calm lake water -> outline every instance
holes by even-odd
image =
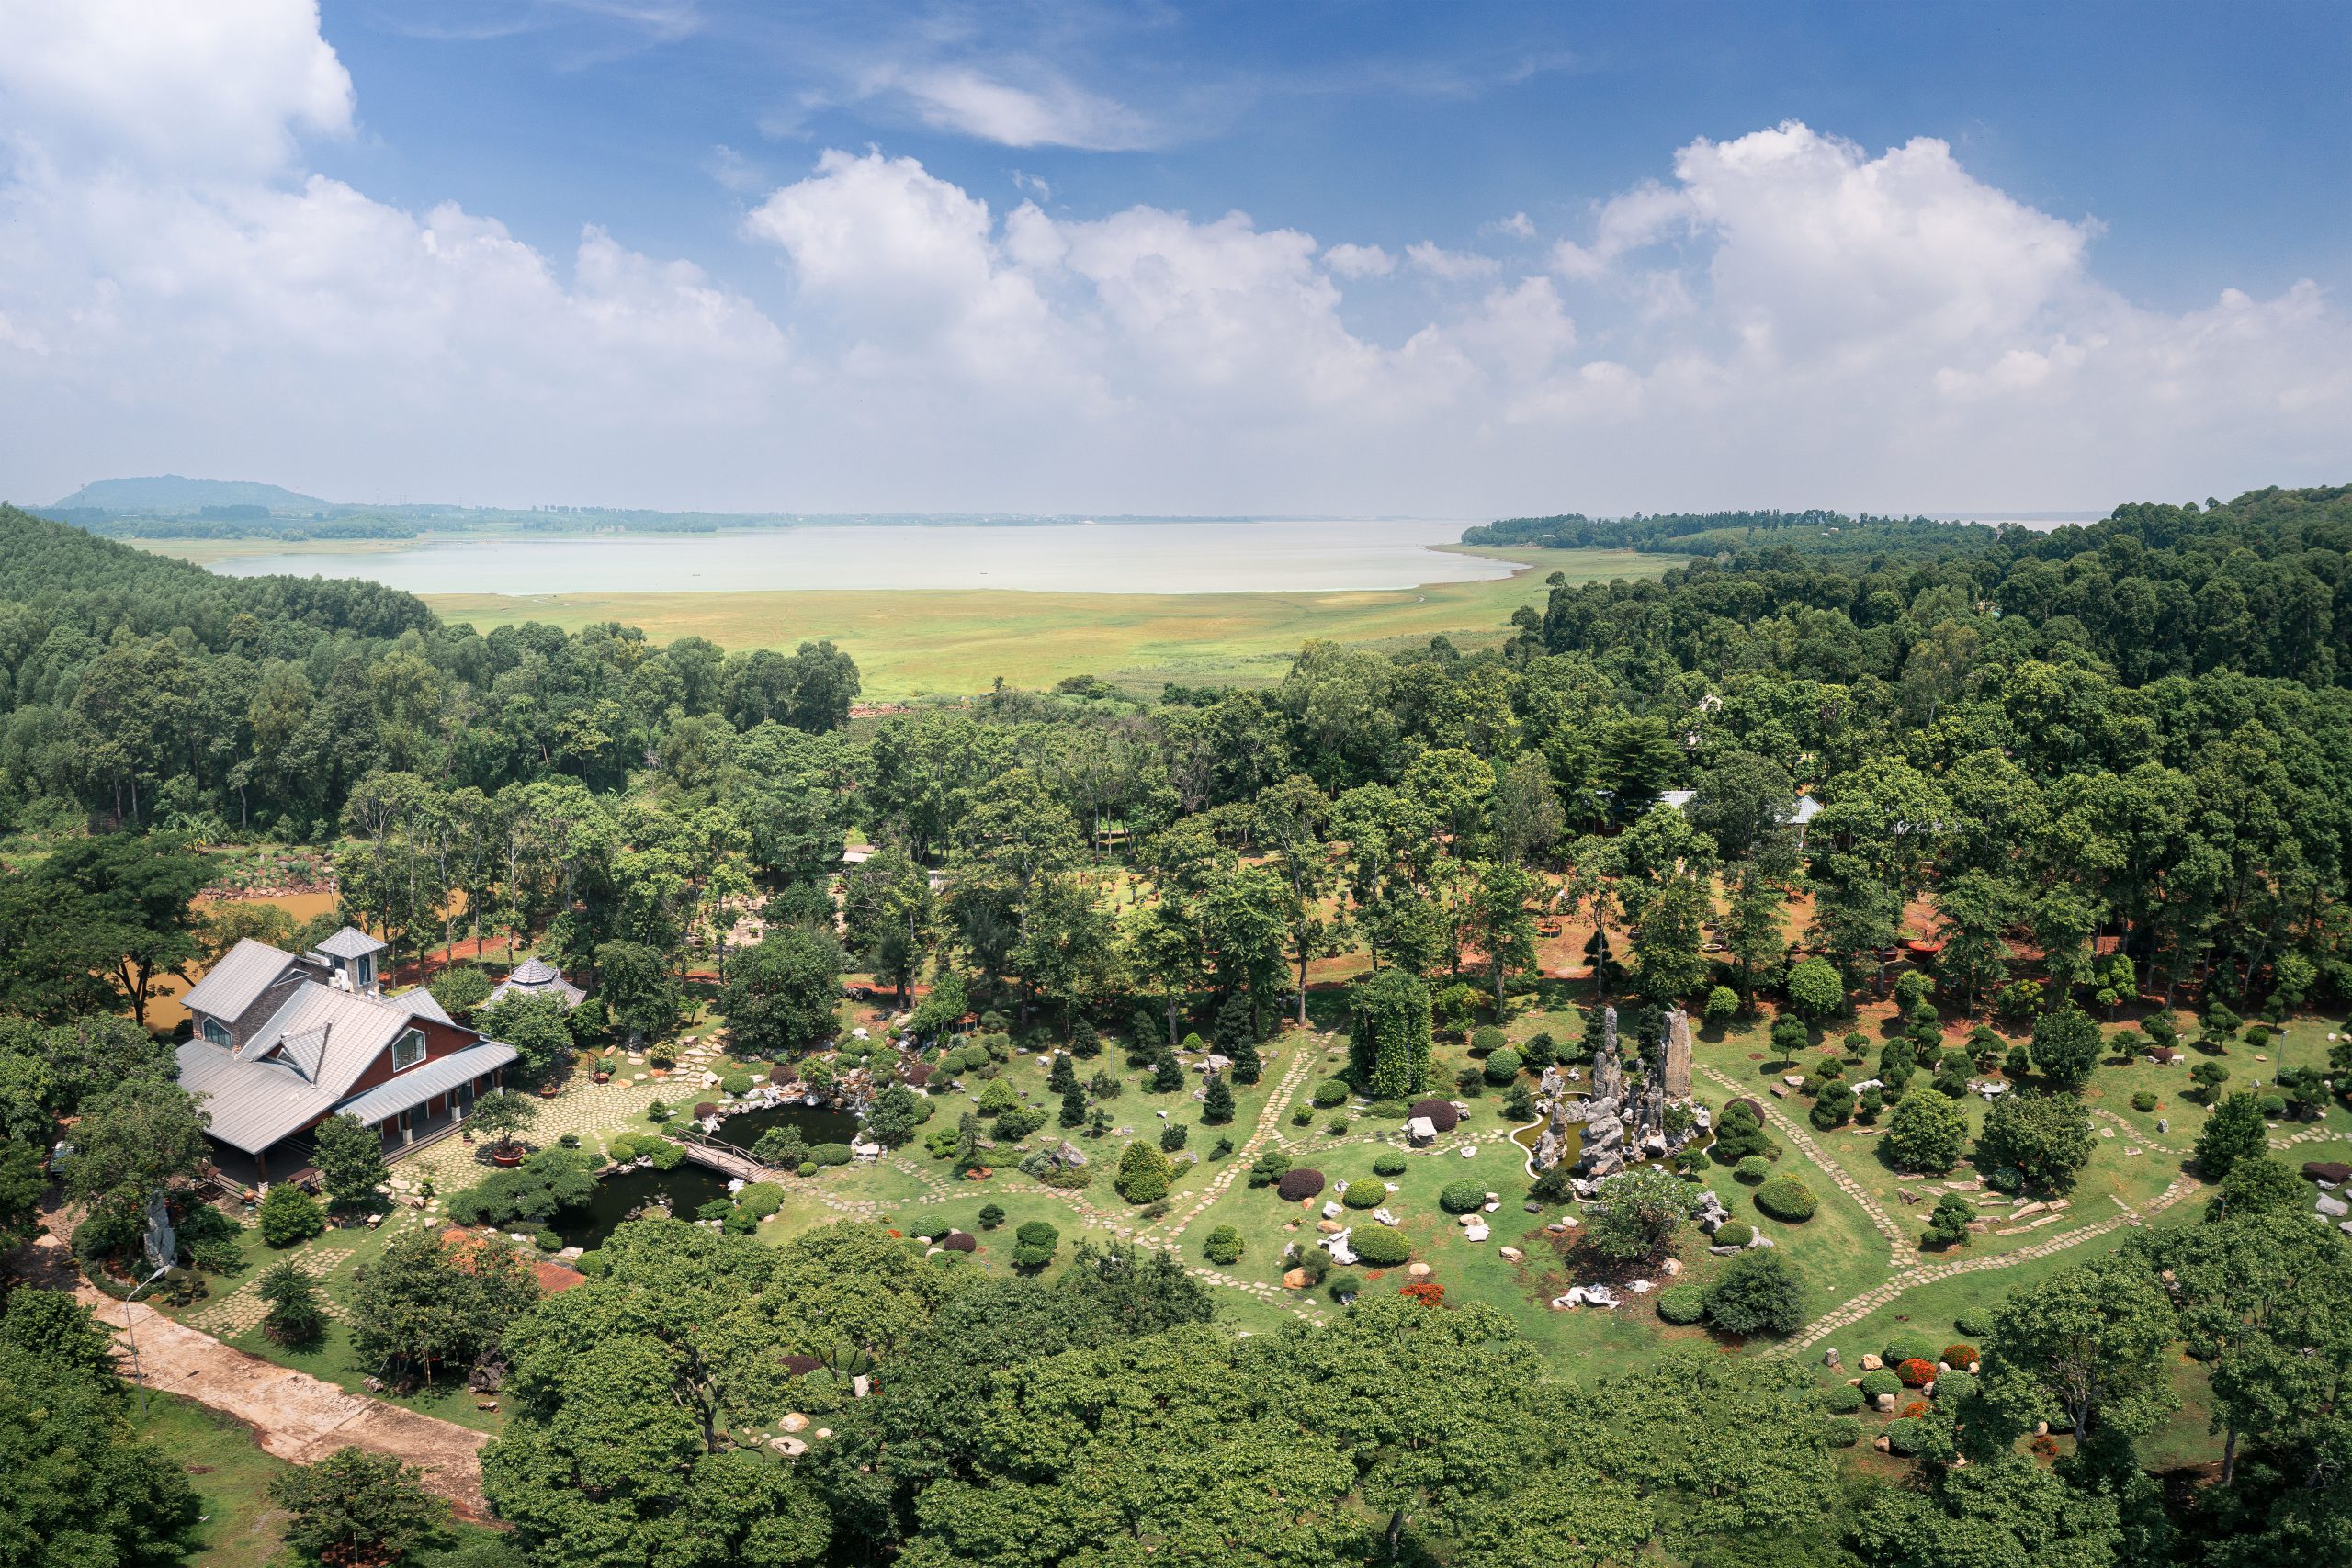
[[[988,526],[826,525],[705,535],[620,535],[426,538],[384,549],[327,550],[301,547],[209,562],[222,574],[363,577],[416,593],[492,592],[517,594],[843,589],[993,589],[1061,592],[1141,593],[1392,589],[1509,577],[1510,563],[1429,548],[1459,540],[1463,521],[1306,522],[1268,521]]]

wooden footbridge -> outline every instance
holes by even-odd
[[[685,1149],[686,1159],[747,1183],[775,1179],[782,1173],[756,1159],[750,1152],[691,1125],[671,1134]]]

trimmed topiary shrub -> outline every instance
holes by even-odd
[[[1384,1177],[1391,1177],[1403,1174],[1407,1170],[1408,1163],[1407,1157],[1402,1154],[1392,1151],[1383,1153],[1374,1159],[1373,1168],[1375,1174]]]
[[[1921,1388],[1935,1380],[1936,1372],[1934,1363],[1922,1359],[1908,1359],[1900,1362],[1894,1369],[1901,1382],[1907,1388]]]
[[[747,1073],[736,1072],[723,1076],[719,1086],[724,1093],[731,1097],[740,1097],[750,1092],[753,1085],[753,1080]]]
[[[785,1192],[781,1185],[771,1182],[748,1184],[737,1193],[737,1203],[756,1219],[764,1219],[777,1213],[783,1202]]]
[[[1902,1332],[1892,1337],[1880,1354],[1888,1367],[1893,1368],[1908,1359],[1922,1359],[1932,1363],[1937,1353],[1935,1344],[1923,1335],[1914,1332]]]
[[[1672,1286],[1657,1295],[1656,1308],[1659,1319],[1672,1325],[1686,1325],[1697,1323],[1705,1312],[1705,1290],[1695,1283]]]
[[[1989,1319],[1973,1311],[1966,1311],[1955,1315],[1954,1325],[1959,1332],[1981,1339],[1989,1330]]]
[[[1448,1183],[1442,1190],[1439,1198],[1440,1205],[1449,1213],[1459,1214],[1483,1208],[1487,1200],[1486,1188],[1483,1182],[1476,1179],[1464,1179]]]
[[[1023,1223],[1016,1231],[1013,1262],[1017,1268],[1031,1269],[1041,1268],[1050,1261],[1058,1244],[1059,1235],[1057,1228],[1045,1220]]]
[[[1822,1392],[1822,1402],[1825,1408],[1832,1415],[1850,1415],[1862,1410],[1865,1402],[1861,1390],[1849,1383],[1840,1382],[1830,1385]]]
[[[2134,1110],[2144,1114],[2154,1111],[2158,1103],[2158,1097],[2154,1092],[2143,1090],[2133,1093],[2130,1102]]]
[[[1824,1439],[1827,1446],[1838,1449],[1852,1448],[1859,1443],[1862,1435],[1862,1427],[1860,1422],[1849,1416],[1831,1418],[1823,1425]]]
[[[1312,1095],[1312,1103],[1317,1108],[1327,1109],[1345,1103],[1353,1092],[1351,1087],[1345,1080],[1334,1077],[1317,1082]]]
[[[1522,1058],[1517,1051],[1506,1046],[1494,1051],[1486,1059],[1484,1068],[1485,1076],[1488,1082],[1499,1085],[1510,1083],[1518,1077],[1522,1066]]]
[[[1883,1368],[1865,1372],[1859,1381],[1859,1391],[1866,1400],[1874,1401],[1882,1395],[1901,1393],[1903,1387],[1900,1378],[1892,1371]]]
[[[1340,1194],[1340,1202],[1351,1210],[1367,1211],[1380,1206],[1388,1197],[1385,1184],[1374,1179],[1359,1179],[1346,1184]]]
[[[1468,1046],[1475,1055],[1486,1055],[1506,1047],[1507,1038],[1502,1030],[1491,1025],[1480,1027],[1472,1033]]]
[[[1726,1222],[1719,1227],[1713,1239],[1714,1246],[1747,1247],[1755,1236],[1755,1229],[1745,1222]]]
[[[1451,1101],[1443,1099],[1429,1098],[1412,1103],[1408,1110],[1408,1118],[1428,1118],[1439,1133],[1451,1131],[1458,1124],[1459,1114]]]
[[[939,1238],[936,1245],[944,1250],[951,1252],[970,1253],[975,1252],[978,1247],[977,1238],[968,1233],[951,1231]]]
[[[1285,1201],[1295,1202],[1313,1197],[1323,1190],[1327,1180],[1321,1172],[1309,1168],[1296,1168],[1284,1173],[1275,1184],[1276,1195]]]
[[[1970,1365],[1977,1363],[1981,1359],[1981,1352],[1975,1345],[1965,1342],[1957,1342],[1944,1348],[1939,1358],[1942,1362],[1957,1370],[1965,1371]]]
[[[1770,1179],[1758,1187],[1754,1194],[1754,1202],[1758,1211],[1770,1217],[1787,1223],[1801,1223],[1811,1218],[1816,1211],[1817,1202],[1812,1191],[1794,1177],[1782,1175]]]
[[[1889,1423],[1881,1434],[1887,1439],[1890,1451],[1898,1457],[1914,1457],[1927,1446],[1926,1422],[1917,1417],[1904,1417]]]
[[[824,1143],[812,1145],[808,1151],[810,1162],[820,1167],[836,1167],[849,1164],[853,1156],[849,1145],[842,1143]]]
[[[1750,1185],[1760,1184],[1771,1175],[1771,1162],[1760,1155],[1749,1155],[1740,1158],[1733,1168],[1736,1179]]]
[[[1224,1267],[1237,1263],[1244,1253],[1244,1243],[1239,1230],[1232,1224],[1223,1224],[1213,1229],[1204,1239],[1204,1255],[1210,1263]]]
[[[1139,1140],[1127,1145],[1122,1153],[1114,1184],[1121,1196],[1133,1204],[1148,1204],[1167,1197],[1172,1168],[1165,1155],[1149,1144]]]
[[[299,1187],[282,1182],[273,1185],[260,1205],[259,1223],[265,1242],[275,1248],[290,1246],[321,1234],[326,1224],[323,1208]]]
[[[1410,1244],[1403,1233],[1388,1226],[1374,1224],[1356,1226],[1351,1233],[1350,1244],[1363,1263],[1373,1268],[1387,1268],[1401,1265],[1408,1261],[1411,1253]]]
[[[1975,1388],[1977,1380],[1963,1370],[1955,1369],[1939,1374],[1935,1382],[1933,1395],[1936,1402],[1950,1411],[1957,1408],[1958,1404]]]

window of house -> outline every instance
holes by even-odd
[[[412,1029],[401,1034],[395,1042],[392,1052],[393,1067],[395,1071],[402,1070],[424,1060],[426,1053],[425,1039],[421,1031]]]
[[[232,1044],[232,1035],[229,1026],[217,1019],[207,1017],[202,1021],[201,1028],[202,1037],[209,1043],[225,1046]]]
[[[365,989],[373,984],[373,957],[363,956],[354,960],[352,965],[354,988]]]

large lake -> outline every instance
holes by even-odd
[[[1511,563],[1430,548],[1459,540],[1461,520],[1325,522],[1267,521],[961,526],[912,525],[821,525],[695,535],[514,536],[429,538],[381,547],[303,547],[211,559],[211,570],[230,575],[360,576],[419,594],[484,592],[526,594],[841,589],[992,589],[1060,592],[1128,593],[1370,590],[1507,578]]]

